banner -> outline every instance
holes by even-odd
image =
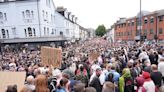
[[[51,65],[56,68],[60,68],[62,59],[62,50],[58,48],[46,47],[41,47],[41,60],[44,65],[49,65],[50,66]]]
[[[17,88],[18,92],[20,92],[20,91],[24,86],[24,85],[26,74],[25,72],[0,72],[0,84],[1,82],[0,87],[0,92],[5,92],[8,86],[11,85],[17,85]]]

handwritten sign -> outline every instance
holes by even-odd
[[[1,91],[0,92],[5,92],[8,86],[11,85],[17,85],[18,92],[21,92],[19,91],[23,88],[25,80],[26,73],[24,72],[0,72],[0,81],[1,85],[0,83],[0,89]]]
[[[99,53],[97,52],[93,52],[89,54],[89,59],[91,64],[92,63],[97,60],[98,56],[99,58]]]
[[[41,59],[43,64],[46,65],[52,65],[56,68],[59,68],[61,66],[62,56],[62,50],[59,48],[45,47],[41,47]]]

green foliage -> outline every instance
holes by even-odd
[[[97,29],[96,30],[96,34],[97,36],[101,36],[101,37],[106,33],[106,29],[104,25],[99,25]]]

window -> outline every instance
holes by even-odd
[[[48,12],[46,12],[46,19],[48,22]]]
[[[53,28],[51,34],[53,35],[54,34],[54,30]]]
[[[6,34],[4,29],[1,30],[2,34],[2,38],[6,38]]]
[[[140,26],[142,25],[141,18],[137,18],[137,25]]]
[[[148,35],[147,34],[147,30],[144,30],[144,36]]]
[[[121,32],[120,35],[123,36],[123,32]]]
[[[150,23],[154,23],[154,18],[151,18],[150,21]]]
[[[53,15],[51,13],[51,21],[53,24]]]
[[[35,37],[36,35],[35,28],[33,28],[33,33]]]
[[[139,36],[140,34],[140,30],[137,30],[136,32],[136,36]]]
[[[132,22],[132,26],[134,26],[134,22]]]
[[[46,5],[50,7],[50,0],[46,0]]]
[[[16,28],[14,28],[16,27],[12,28],[12,32],[15,37],[16,33]]]
[[[3,14],[4,13],[0,12],[0,20],[3,20]]]
[[[47,28],[47,35],[49,35],[49,28]]]
[[[5,12],[4,15],[5,21],[7,21],[7,16]]]
[[[121,24],[121,27],[123,27],[123,24]]]
[[[150,29],[150,34],[153,34],[154,32],[154,30],[152,29]]]
[[[128,37],[130,34],[130,32],[127,32]]]
[[[127,32],[124,32],[124,36],[128,35],[127,34]]]
[[[46,35],[46,28],[44,26],[44,35]]]
[[[69,32],[69,29],[66,29],[66,33],[68,36]]]
[[[30,18],[30,11],[28,10],[26,10],[26,17],[29,18]]]
[[[31,11],[32,18],[34,18],[34,13],[35,12]]]
[[[53,16],[53,20],[55,24],[55,16]]]
[[[130,21],[128,21],[128,26],[130,26]]]
[[[126,27],[126,23],[124,23],[124,27]]]
[[[146,19],[145,18],[144,23],[147,24],[148,20]]]
[[[27,37],[27,33],[26,29],[24,29],[25,35],[25,37]]]
[[[56,33],[56,28],[55,30],[55,35]]]
[[[159,28],[159,34],[163,34],[163,32],[162,28]]]
[[[159,16],[159,22],[163,21],[163,16]]]
[[[63,32],[61,31],[60,30],[60,35],[63,36]]]
[[[23,10],[22,15],[24,19],[25,17],[24,11]]]
[[[32,30],[29,26],[28,28],[28,33],[29,37],[32,37]]]
[[[8,30],[6,30],[7,36],[7,38],[9,38],[9,34]]]
[[[43,9],[42,14],[43,12],[42,16],[43,14],[43,20],[45,17],[45,13]]]
[[[117,37],[118,35],[118,33],[114,33],[116,34]]]

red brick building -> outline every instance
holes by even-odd
[[[115,41],[121,40],[122,41],[130,41],[139,40],[141,36],[144,39],[146,39],[150,41],[157,39],[159,41],[164,41],[164,10],[158,10],[160,11],[148,12],[142,12],[142,23],[140,23],[140,19],[139,14],[137,16],[130,18],[120,18],[115,24]],[[141,32],[140,34],[140,30],[141,28]]]

